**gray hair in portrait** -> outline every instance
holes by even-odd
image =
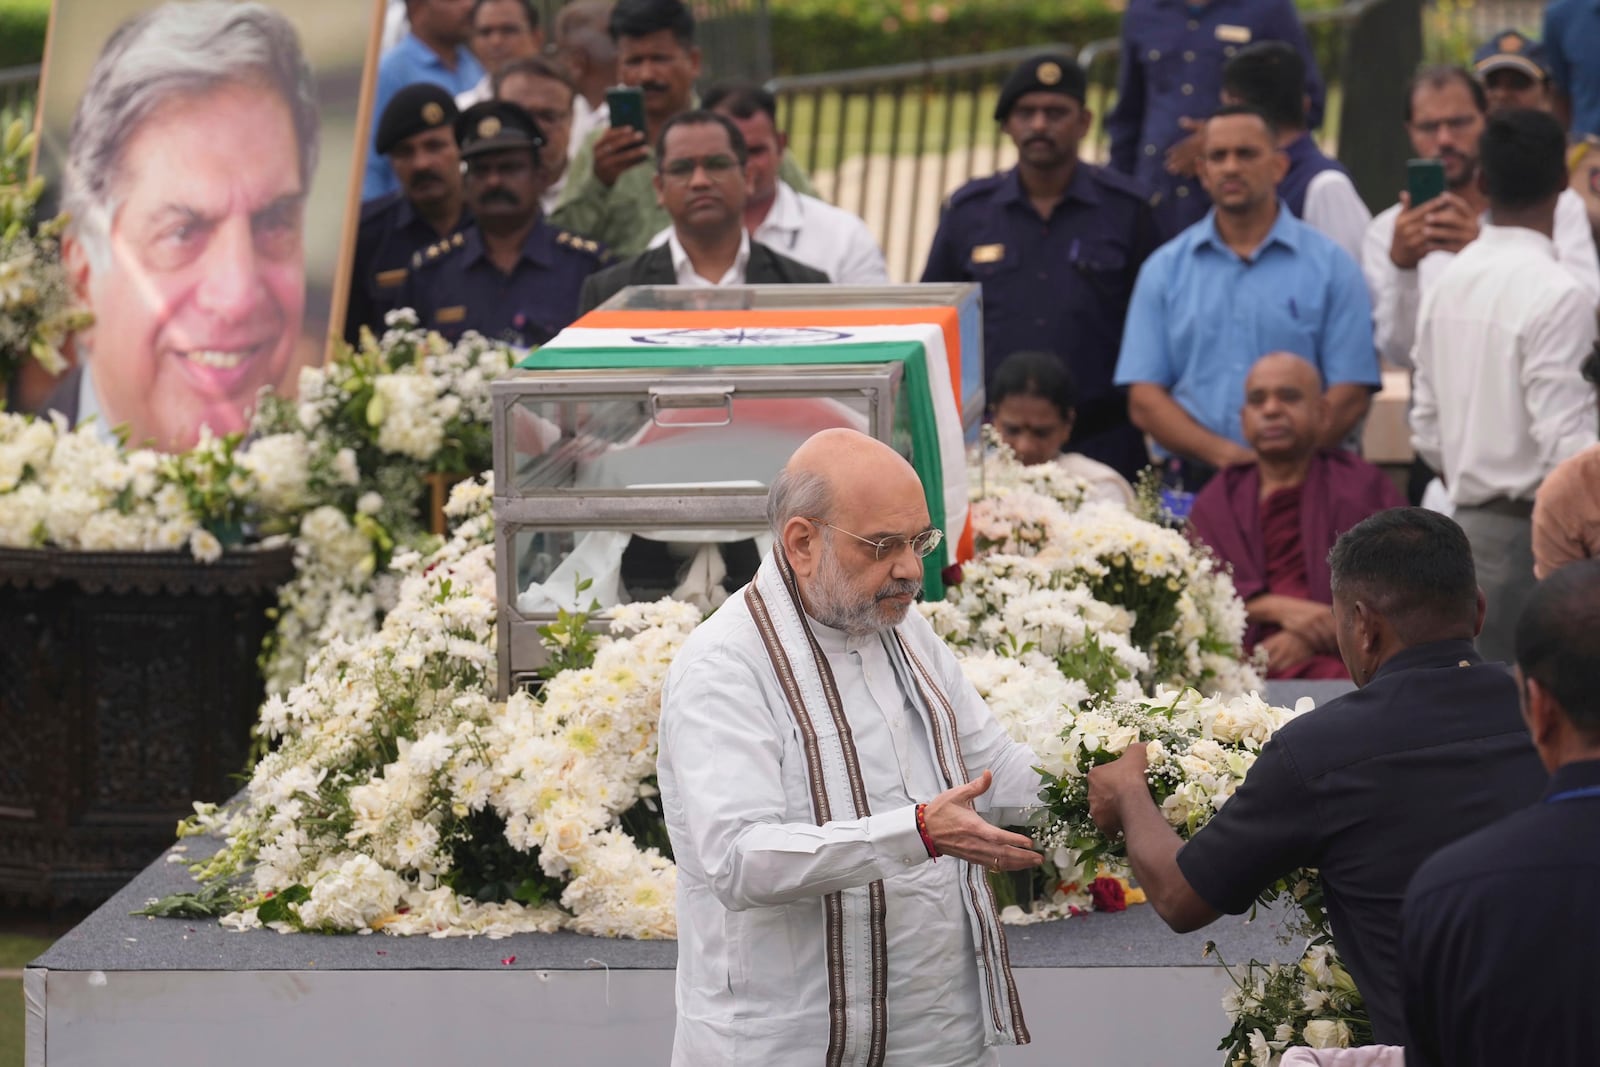
[[[109,253],[109,233],[119,201],[118,181],[123,151],[145,120],[171,98],[203,95],[225,85],[263,83],[278,93],[288,105],[299,145],[299,169],[302,185],[308,187],[317,163],[320,120],[313,77],[294,26],[280,13],[260,3],[235,3],[224,0],[171,1],[129,19],[112,34],[95,63],[71,127],[62,198],[72,228],[93,261],[103,266]]]

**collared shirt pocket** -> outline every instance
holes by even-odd
[[[1290,351],[1320,366],[1321,362],[1318,346],[1324,327],[1324,293],[1314,289],[1292,292],[1281,292],[1254,300],[1256,320],[1260,334],[1257,340],[1259,354],[1275,351]]]

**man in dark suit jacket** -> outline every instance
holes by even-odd
[[[660,202],[673,221],[668,243],[587,278],[580,299],[580,314],[586,313],[629,285],[679,285],[705,287],[747,284],[828,283],[828,276],[750,240],[742,220],[747,191],[745,166],[749,154],[738,127],[722,115],[698,109],[678,115],[664,125],[656,154],[657,170],[654,182]]]

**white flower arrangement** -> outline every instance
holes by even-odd
[[[658,820],[653,779],[660,686],[669,662],[701,616],[696,608],[670,601],[628,606],[612,614],[611,633],[593,641],[593,662],[555,674],[538,698],[522,692],[503,703],[492,702],[496,611],[489,488],[477,481],[458,485],[449,510],[461,521],[452,538],[427,558],[411,552],[398,555],[399,599],[376,632],[354,641],[335,639],[313,656],[304,682],[266,702],[261,728],[280,744],[258,763],[246,792],[229,808],[199,807],[182,832],[221,835],[226,847],[191,867],[207,888],[198,896],[226,910],[225,924],[239,928],[491,936],[568,927],[600,936],[674,937],[675,869],[668,857],[638,842]],[[152,903],[157,915],[196,905],[191,898]]]
[[[421,329],[413,311],[390,312],[382,339],[364,331],[358,348],[326,366],[302,370],[295,400],[266,395],[252,425],[254,437],[244,461],[256,473],[263,503],[298,521],[295,578],[281,590],[274,630],[260,658],[269,693],[282,694],[303,677],[309,654],[338,635],[351,639],[374,632],[395,595],[388,562],[395,551],[437,545],[426,527],[422,500],[425,476],[436,472],[465,477],[488,469],[492,463],[490,382],[512,366],[512,350],[469,332],[455,346]]]
[[[1002,445],[982,461],[972,512],[980,558],[963,566],[961,582],[947,591],[945,603],[923,606],[924,613],[945,639],[962,648],[1013,653],[1027,647],[1056,658],[1066,676],[1084,679],[1097,694],[1110,696],[1124,680],[1138,683],[1127,695],[1160,685],[1197,687],[1205,692],[1239,694],[1261,687],[1261,679],[1243,657],[1245,612],[1227,572],[1180,533],[1107,502],[1085,502],[1084,486],[1054,464],[1022,465]]]
[[[225,545],[241,542],[243,526],[259,513],[252,500],[256,484],[254,473],[237,450],[237,437],[217,438],[204,431],[194,450],[176,456],[145,450],[130,451],[103,439],[92,424],[70,430],[59,415],[43,419],[0,412],[0,547],[112,552],[189,552],[202,563],[219,558]]]

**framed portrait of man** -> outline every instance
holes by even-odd
[[[48,182],[44,212],[58,208],[69,215],[62,253],[76,292],[95,320],[72,340],[77,366],[58,383],[49,406],[80,422],[93,418],[106,432],[125,427],[129,444],[177,451],[192,446],[204,426],[219,434],[244,430],[263,387],[292,396],[302,368],[324,362],[339,331],[359,200],[366,93],[372,81],[384,0],[55,0],[43,71],[36,170]]]

